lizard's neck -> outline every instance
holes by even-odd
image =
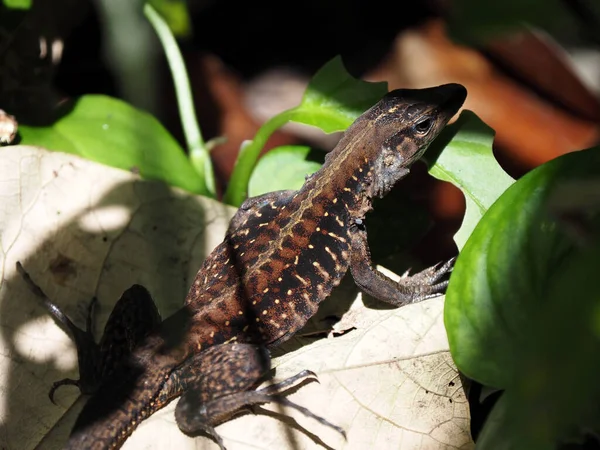
[[[325,163],[320,170],[311,176],[299,191],[299,197],[312,204],[316,197],[328,200],[329,207],[334,209],[345,208],[352,217],[362,217],[370,208],[371,202],[370,187],[372,180],[372,169],[374,162],[374,157],[370,154],[375,150],[364,144],[370,141],[363,136],[372,132],[370,125],[363,123],[356,123],[353,127],[347,131],[338,144],[326,157]]]

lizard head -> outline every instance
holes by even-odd
[[[402,89],[394,90],[385,95],[366,115],[370,116],[374,131],[373,142],[376,148],[372,148],[376,153],[373,158],[373,176],[370,195],[380,197],[386,194],[398,180],[408,173],[410,165],[421,157],[430,143],[434,140],[447,123],[458,111],[464,102],[467,94],[465,87],[458,84],[448,84],[425,89]]]

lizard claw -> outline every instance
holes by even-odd
[[[444,288],[448,283],[444,282],[436,284],[437,280],[438,281],[447,274],[452,272],[456,258],[455,256],[444,263],[440,262],[409,277],[416,282],[425,285],[431,286],[435,286],[444,284]]]
[[[317,375],[313,372],[309,370],[305,369],[295,375],[275,384],[270,385],[257,391],[267,394],[280,394],[287,389],[300,380],[315,381],[319,383]]]
[[[448,279],[441,281],[447,274],[452,272],[456,258],[456,256],[443,263],[438,263],[415,274],[409,276],[408,271],[398,280],[399,292],[398,305],[409,303],[414,303],[441,295],[444,293],[448,285]]]

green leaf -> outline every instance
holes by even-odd
[[[246,199],[248,192],[248,183],[252,172],[262,149],[273,132],[290,121],[316,126],[328,133],[345,130],[355,119],[387,93],[387,83],[369,83],[353,78],[344,68],[340,57],[336,57],[321,68],[311,81],[305,93],[301,104],[297,107],[283,112],[273,117],[260,128],[253,141],[247,141],[243,145],[237,160],[226,192],[223,199],[225,203],[238,206]]]
[[[430,163],[430,174],[438,179],[452,183],[462,191],[466,200],[466,212],[461,227],[453,238],[459,249],[463,247],[478,222],[494,202],[514,181],[510,176],[505,173],[494,158],[492,148],[494,132],[471,111],[463,111],[456,122],[448,126],[432,144],[423,158]]]
[[[276,148],[270,151],[259,160],[249,182],[249,196],[252,197],[273,191],[290,189],[295,190],[299,189],[303,184],[307,176],[317,171],[321,167],[322,163],[310,159],[311,153],[311,148],[306,146],[294,146],[290,145]]]
[[[528,174],[508,189],[479,222],[457,260],[446,296],[445,319],[452,354],[458,368],[468,376],[488,386],[507,388],[523,377],[523,368],[536,358],[540,329],[551,328],[543,333],[554,333],[579,316],[582,309],[589,312],[591,301],[596,308],[595,278],[571,284],[571,294],[566,293],[560,283],[570,286],[568,280],[562,280],[565,271],[582,256],[582,251],[549,208],[549,198],[562,184],[579,179],[600,176],[600,150],[593,149],[565,155],[541,166]],[[590,358],[587,349],[571,347],[572,357]],[[561,337],[567,342],[579,339],[578,333],[589,333],[582,324],[581,331],[574,330],[574,335]],[[555,307],[555,317],[547,315]],[[562,292],[563,298],[556,298],[557,292]],[[544,334],[545,339],[554,340],[551,336]]]
[[[187,37],[191,35],[192,29],[187,4],[188,2],[184,0],[148,0],[148,3],[152,5],[167,23],[173,34],[179,37]]]
[[[31,8],[32,4],[32,0],[3,0],[3,3],[6,8],[10,9],[14,9],[27,10]]]
[[[490,413],[486,419],[485,426],[478,436],[476,443],[476,448],[494,450],[512,450],[516,448],[512,437],[507,435],[506,431],[510,418],[506,415],[507,405],[507,395],[502,395],[498,400]]]
[[[576,436],[578,430],[598,424],[600,395],[597,374],[600,370],[600,294],[596,282],[600,260],[600,206],[596,192],[600,178],[600,148],[566,154],[535,169],[510,187],[491,207],[476,227],[457,260],[446,295],[445,322],[453,359],[462,373],[486,385],[505,389],[504,412],[496,414],[485,432],[483,442],[498,442],[498,446],[480,448],[556,448],[555,443]],[[565,192],[577,192],[577,197],[565,204]]]
[[[450,36],[457,41],[473,45],[482,45],[501,35],[511,33],[528,26],[532,26],[542,28],[551,33],[557,31],[563,33],[566,27],[577,30],[574,19],[565,7],[565,2],[558,0],[495,0],[484,2],[476,0],[457,0],[452,3],[449,16],[448,27]]]
[[[547,442],[533,441],[526,436],[513,434],[516,432],[515,426],[517,418],[522,418],[518,413],[516,417],[512,415],[510,404],[514,402],[512,392],[505,392],[499,399],[486,419],[485,425],[477,438],[475,449],[484,450],[514,450],[518,449],[537,450],[554,450],[557,448],[556,444],[551,445]]]
[[[527,332],[528,337],[520,348],[515,348],[514,359],[520,366],[503,396],[501,404],[495,406],[491,419],[482,432],[478,448],[485,449],[507,448],[556,449],[558,442],[580,438],[579,432],[584,429],[598,431],[598,404],[600,400],[600,388],[597,382],[597,375],[600,367],[600,294],[595,284],[600,258],[600,233],[596,233],[596,243],[586,248],[579,248],[565,258],[547,283],[546,295],[536,317],[529,321]],[[505,442],[504,446],[498,446],[498,442]]]
[[[19,132],[22,138],[21,143],[25,145],[41,146],[52,150],[75,154],[96,162],[127,170],[138,170],[144,178],[162,180],[170,184],[198,194],[206,194],[205,182],[198,176],[188,160],[183,150],[175,140],[154,117],[117,99],[99,95],[88,95],[80,98],[75,102],[73,110],[49,127],[35,127],[20,125]]]
[[[345,130],[365,111],[372,106],[388,92],[387,83],[383,82],[375,83],[367,82],[354,78],[345,70],[341,58],[338,56],[325,65],[313,78],[306,89],[301,103],[296,109],[291,121],[315,126],[327,133]]]

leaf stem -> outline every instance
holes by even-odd
[[[296,114],[298,108],[296,107],[282,112],[274,116],[262,125],[252,141],[245,141],[242,145],[231,176],[229,184],[223,198],[223,202],[235,206],[240,206],[247,197],[248,191],[248,185],[252,171],[255,166],[261,151],[272,134],[275,131],[293,119]]]
[[[204,181],[206,194],[215,197],[215,182],[210,155],[204,142],[199,128],[193,101],[189,79],[182,56],[175,38],[166,22],[149,2],[144,4],[144,13],[156,32],[165,52],[172,75],[176,93],[178,106],[191,163]]]

